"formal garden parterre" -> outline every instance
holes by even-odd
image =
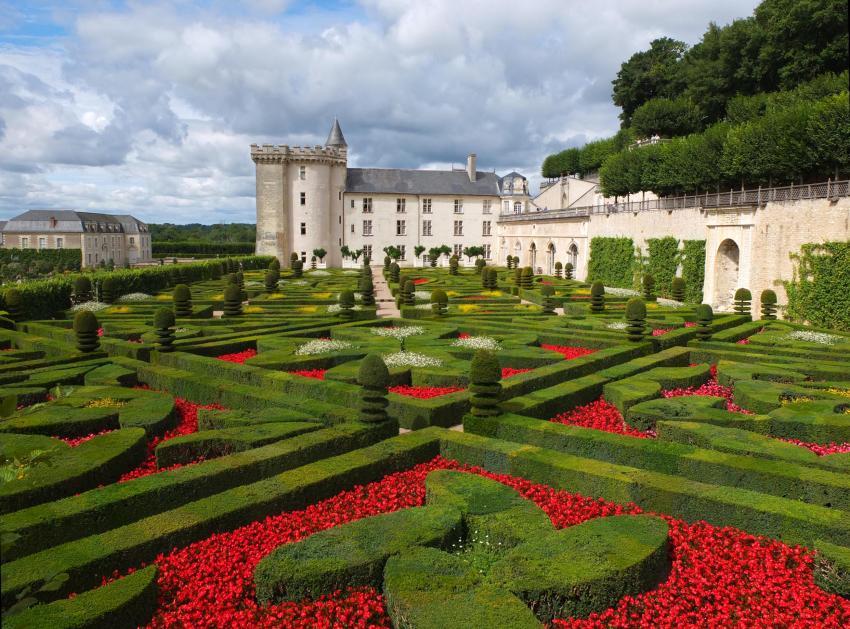
[[[644,278],[638,291],[532,274],[530,270],[498,267],[400,269],[395,263],[357,269],[311,269],[250,256],[167,267],[99,273],[28,284],[4,292],[0,344],[0,524],[3,624],[9,627],[129,627],[386,626],[405,627],[848,626],[850,612],[850,334],[777,321],[775,296],[739,293],[735,312],[715,313],[707,306],[655,296],[690,294],[680,279],[669,289]],[[378,319],[374,280],[383,273],[402,316]],[[762,317],[752,320],[749,301],[761,303]]]

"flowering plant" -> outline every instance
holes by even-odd
[[[628,326],[627,322],[621,321],[607,323],[606,327],[607,329],[616,330],[625,330]]]
[[[827,345],[832,345],[841,340],[844,340],[840,336],[831,334],[806,330],[797,330],[788,334],[788,338],[795,340]]]
[[[327,306],[327,313],[339,313],[342,309],[340,304],[331,304]],[[360,310],[362,309],[360,305],[355,305],[351,307],[351,310]]]
[[[299,370],[289,371],[288,373],[295,375],[322,380],[326,379],[325,378],[326,369],[308,369],[306,370]]]
[[[502,349],[501,345],[495,338],[487,336],[466,336],[468,337],[455,339],[451,344],[454,347],[472,350],[481,350],[498,351]]]
[[[442,361],[434,357],[414,352],[401,351],[389,354],[383,356],[384,362],[388,368],[400,367],[439,367],[443,365]]]
[[[595,350],[577,346],[563,346],[548,344],[541,344],[540,347],[546,350],[556,352],[561,354],[565,360],[569,360],[593,353],[597,350]]]
[[[371,328],[371,333],[376,336],[387,338],[393,338],[397,340],[401,340],[411,336],[425,334],[425,329],[421,326],[393,326],[391,327],[375,327]]]
[[[675,300],[658,297],[656,302],[659,306],[671,308],[676,309],[683,307],[685,303]]]
[[[129,302],[135,302],[144,301],[148,299],[151,299],[151,295],[145,293],[137,292],[122,295],[117,301],[122,303]]]
[[[404,385],[396,385],[398,386],[389,387],[388,391],[394,393],[405,396],[421,399],[427,399],[452,393],[462,391],[463,387],[430,387],[424,386],[420,387]]]
[[[639,292],[635,290],[623,288],[609,287],[606,286],[604,289],[606,294],[619,297],[627,297],[640,296]]]
[[[315,339],[303,344],[296,349],[295,355],[302,356],[321,354],[348,349],[354,346],[348,341],[325,339]]]
[[[254,349],[249,349],[239,352],[221,355],[217,357],[220,360],[240,364],[244,364],[247,360],[256,356],[258,352]]]
[[[93,312],[97,312],[105,309],[110,307],[110,305],[105,303],[93,301],[83,302],[84,303],[77,304],[71,307],[72,312],[86,311]]]

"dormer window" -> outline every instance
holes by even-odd
[[[56,227],[58,222],[56,218],[53,216],[51,216],[49,220],[51,229]]]

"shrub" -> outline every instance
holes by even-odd
[[[477,270],[479,272],[486,267],[486,262],[487,261],[482,258],[477,258],[475,262],[475,266]]]
[[[359,367],[357,381],[361,388],[360,393],[359,420],[368,423],[376,423],[386,421],[388,417],[386,410],[388,404],[387,395],[387,389],[390,380],[388,368],[380,356],[373,353],[364,357]]]
[[[832,328],[845,331],[850,330],[850,263],[850,240],[803,244],[799,254],[791,255],[795,265],[793,280],[783,282],[787,294],[788,302],[785,314],[789,320],[808,323],[814,326]]]
[[[290,256],[290,267],[294,269],[294,263],[298,261],[299,261],[299,257],[297,253],[296,252],[292,252]]]
[[[375,306],[375,300],[373,280],[370,272],[362,277],[360,289],[361,291],[361,301],[364,306]]]
[[[588,264],[588,279],[600,281],[609,286],[623,288],[633,288],[635,270],[637,263],[635,256],[635,246],[632,238],[593,237],[590,243],[590,258]]]
[[[277,257],[274,257],[270,262],[268,266],[268,270],[274,270],[279,272],[281,267],[280,261],[279,261]]]
[[[734,313],[741,315],[749,315],[751,312],[751,305],[752,295],[750,290],[746,288],[738,288],[734,295]]]
[[[533,269],[529,266],[522,268],[521,280],[520,283],[521,288],[528,290],[532,288],[534,277]]]
[[[241,291],[238,285],[234,283],[227,285],[224,291],[224,301],[223,312],[225,317],[234,317],[242,315],[242,296]]]
[[[574,267],[572,263],[568,262],[564,267],[565,271],[565,278],[569,280],[573,279],[574,271]]]
[[[604,312],[605,308],[605,291],[603,283],[598,281],[591,284],[591,298],[590,311],[596,314]]]
[[[507,263],[507,267],[510,271],[513,267],[513,256],[509,255],[508,254],[506,262]]]
[[[170,352],[174,350],[173,345],[175,338],[174,328],[175,322],[175,315],[174,311],[166,307],[161,307],[155,312],[154,323],[155,333],[157,337],[158,350],[162,352]]]
[[[21,321],[23,318],[23,302],[21,293],[17,289],[13,288],[6,291],[4,295],[5,308],[9,314],[9,317],[14,321]]]
[[[174,311],[176,316],[181,317],[191,316],[193,311],[192,297],[190,289],[186,284],[179,284],[174,287],[173,294]]]
[[[457,256],[453,255],[449,260],[449,275],[458,275],[458,266],[459,262]]]
[[[415,306],[415,286],[412,279],[406,279],[403,285],[402,296],[402,304],[406,306]]]
[[[644,339],[645,331],[646,307],[644,301],[638,297],[634,297],[629,300],[626,305],[625,314],[628,324],[626,329],[628,341],[639,342]]]
[[[515,265],[514,270],[514,274],[513,279],[515,286],[519,287],[522,283],[522,269]]]
[[[438,289],[431,292],[431,303],[432,313],[437,316],[444,316],[447,312],[448,298],[446,292],[441,289]]]
[[[73,289],[74,301],[77,303],[84,303],[92,300],[92,285],[90,279],[85,276],[79,276],[74,280]]]
[[[654,277],[650,274],[644,274],[642,279],[642,283],[643,295],[644,299],[649,302],[656,301],[655,288],[655,281]]]
[[[389,279],[391,283],[399,283],[400,272],[400,268],[397,262],[392,262],[390,266],[389,273]]]
[[[101,284],[101,301],[110,304],[114,303],[118,299],[119,295],[117,293],[117,281],[111,276],[104,279]]]
[[[315,255],[314,254],[311,258],[310,263],[311,261],[311,269],[314,270],[316,269],[317,265],[316,266],[317,260],[317,259]]]
[[[560,261],[556,261],[554,267],[555,272],[555,276],[558,278],[562,278],[562,272],[563,266],[561,262]]]
[[[225,288],[230,285],[238,285],[237,277],[235,273],[230,273],[225,276]]]
[[[278,288],[279,276],[279,272],[274,269],[270,269],[265,273],[264,282],[265,290],[270,293],[275,292]]]
[[[391,267],[392,261],[392,260],[389,256],[385,256],[384,261],[383,270],[385,274],[389,272]]]
[[[548,315],[556,315],[555,311],[556,303],[553,297],[554,293],[553,287],[549,285],[542,285],[541,291],[543,298],[542,302],[543,314]]]
[[[501,378],[501,368],[495,353],[487,350],[478,350],[471,361],[470,372],[471,413],[476,416],[496,416],[501,414],[501,409],[499,405],[502,387],[500,382]]]
[[[713,319],[713,310],[711,306],[707,304],[699,304],[695,309],[698,326],[697,327],[697,337],[703,341],[707,341],[711,339],[712,333],[711,326]]]
[[[340,318],[347,320],[353,319],[354,315],[353,309],[355,305],[355,300],[353,291],[349,290],[343,290],[339,296],[339,304],[340,308],[339,313]]]
[[[292,264],[293,278],[299,279],[303,277],[303,263],[301,260],[297,260]]]
[[[486,287],[490,290],[498,290],[498,273],[496,268],[492,267],[488,267],[483,270],[487,273],[487,283]]]
[[[671,295],[672,299],[680,302],[684,302],[685,298],[685,291],[686,287],[684,279],[680,277],[674,277],[671,283]]]
[[[777,297],[775,292],[770,289],[762,290],[760,297],[762,319],[767,320],[776,320],[776,311]]]
[[[98,335],[99,323],[96,317],[92,312],[83,310],[76,313],[73,322],[73,328],[76,338],[77,349],[81,352],[88,353],[97,350],[100,344]]]

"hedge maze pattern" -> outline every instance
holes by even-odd
[[[699,622],[729,626],[770,620],[777,625],[847,626],[850,618],[850,335],[734,313],[718,313],[667,299],[641,301],[634,292],[505,269],[386,269],[390,290],[399,297],[401,319],[377,319],[372,269],[265,268],[268,260],[205,262],[202,270],[158,271],[150,292],[132,290],[126,280],[108,283],[111,303],[90,301],[46,319],[25,290],[4,300],[18,309],[0,320],[0,524],[3,624],[9,627],[327,626],[476,627],[663,625]],[[680,282],[653,288],[660,295],[684,293]]]

